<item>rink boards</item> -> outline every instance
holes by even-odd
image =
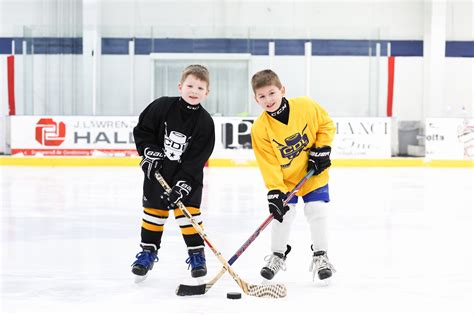
[[[133,137],[133,128],[137,122],[137,118],[132,116],[13,116],[9,120],[10,127],[9,144],[11,155],[1,158],[0,165],[109,166],[130,166],[137,165],[138,158]],[[426,119],[422,142],[426,152],[424,157],[410,158],[392,158],[397,154],[400,134],[395,119],[383,117],[335,117],[334,121],[336,128],[336,134],[332,147],[333,166],[454,166],[468,167],[473,165],[474,130],[473,119],[451,118],[434,118]],[[216,139],[214,151],[207,166],[230,167],[228,166],[256,166],[250,135],[254,117],[214,117]]]

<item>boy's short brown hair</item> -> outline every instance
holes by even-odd
[[[198,79],[207,83],[208,88],[210,84],[209,75],[208,69],[204,66],[196,64],[194,65],[190,65],[186,67],[183,71],[181,76],[180,83],[182,84],[189,75],[192,75]]]
[[[269,69],[265,69],[254,74],[251,80],[252,88],[255,95],[256,88],[257,89],[268,86],[273,85],[274,85],[280,89],[282,88],[282,84],[277,74],[271,70]]]

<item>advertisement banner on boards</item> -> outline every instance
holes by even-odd
[[[457,160],[474,158],[474,119],[452,118],[428,118],[425,123],[426,127],[425,134],[426,156],[427,159],[437,159],[444,160],[448,159]]]
[[[118,117],[114,116],[12,116],[11,121],[11,154],[58,156],[132,156],[137,155],[133,137],[133,128],[137,123],[137,117],[129,116]]]
[[[337,158],[390,158],[391,154],[391,118],[372,118],[334,118],[333,120],[336,126],[336,135],[333,142],[332,149],[332,157]],[[216,146],[214,150],[213,157],[218,158],[237,158],[242,159],[249,158],[254,159],[253,153],[248,153],[246,149],[251,149],[251,129],[254,118],[246,118],[214,117],[216,128]]]
[[[12,154],[32,155],[77,156],[132,156],[137,155],[133,137],[133,128],[137,123],[137,117],[129,116],[12,116],[11,121],[11,148]],[[336,134],[333,144],[332,157],[337,158],[389,158],[391,154],[391,122],[389,118],[333,118],[336,126]],[[252,149],[251,136],[251,129],[255,117],[214,117],[216,139],[214,151],[211,158],[241,160],[246,161],[255,159]]]
[[[391,118],[365,117],[352,118],[333,118],[336,128],[336,135],[333,142],[332,149],[332,158],[391,158]]]

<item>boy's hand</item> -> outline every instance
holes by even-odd
[[[319,148],[315,147],[311,148],[309,154],[309,158],[308,162],[307,171],[314,170],[314,175],[318,175],[321,173],[331,165],[330,155],[331,151],[331,146],[324,146]]]
[[[180,180],[173,186],[170,193],[166,192],[166,191],[162,194],[160,198],[162,199],[164,204],[169,208],[167,209],[173,209],[177,207],[177,203],[180,201],[184,201],[189,195],[192,189],[192,188],[189,183],[183,180]]]
[[[275,219],[281,223],[283,222],[283,217],[289,209],[289,206],[285,205],[284,206],[284,201],[286,198],[286,194],[279,190],[272,190],[268,192],[267,197],[268,202],[269,206],[269,210]]]
[[[147,147],[144,151],[143,157],[140,165],[145,174],[149,181],[153,178],[155,172],[160,170],[162,166],[165,155],[162,148],[158,147]]]

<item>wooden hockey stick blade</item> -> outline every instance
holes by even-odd
[[[216,257],[221,263],[226,270],[232,277],[243,291],[246,294],[251,296],[260,297],[281,298],[286,296],[287,292],[286,287],[282,284],[258,285],[249,284],[240,278],[234,270],[230,266],[219,251],[216,250],[210,241],[202,228],[192,216],[182,202],[178,200],[177,205],[204,241],[212,251]],[[170,193],[171,188],[159,172],[155,172],[155,177],[165,190],[166,192]]]
[[[287,291],[286,287],[282,284],[256,285],[248,284],[248,293],[244,291],[247,295],[258,297],[282,298],[287,295]],[[208,284],[194,285],[196,286],[181,284],[179,285],[176,291],[177,296],[188,296],[203,295],[211,288],[213,284],[207,283]],[[225,274],[226,271],[223,267],[217,279],[220,279],[221,275]]]
[[[225,267],[222,267],[218,274],[207,283],[196,285],[192,285],[180,284],[176,290],[176,294],[179,296],[203,295],[224,275],[226,271]],[[274,216],[270,215],[259,227],[245,243],[241,246],[230,260],[228,262],[231,266],[238,258],[266,227],[272,220]],[[308,179],[314,174],[314,170],[310,170],[300,181],[293,189],[288,195],[284,202],[286,205],[292,199],[301,188]]]

